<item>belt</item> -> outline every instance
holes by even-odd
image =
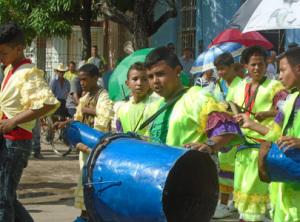
[[[250,149],[255,148],[256,149],[260,149],[260,146],[262,145],[258,144],[246,144],[238,146],[237,151],[238,152],[245,149]]]

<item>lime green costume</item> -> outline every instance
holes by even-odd
[[[220,171],[219,172],[219,182],[220,186],[219,188],[221,193],[232,193],[233,191],[234,167],[235,169],[235,158],[237,150],[237,149],[238,148],[234,147],[230,149],[226,148],[222,149],[218,154]],[[222,89],[221,81],[225,81],[223,80],[219,80],[217,84],[213,93],[216,99],[221,102],[225,100],[227,101],[231,101],[233,99],[234,95],[237,91],[236,92],[236,88],[242,80],[243,79],[238,76],[236,76],[232,81],[230,85],[231,86],[227,86],[227,92],[226,94],[226,90]]]
[[[293,222],[300,221],[300,183],[284,183],[272,182],[270,186],[270,195],[272,210],[272,215],[275,222]],[[296,92],[290,95],[289,95],[285,102],[280,105],[279,110],[280,110],[275,119],[275,122],[272,126],[270,132],[266,135],[266,139],[274,142],[279,139],[280,135],[296,137],[300,139],[300,101],[299,92]],[[294,115],[294,119],[290,126],[288,124],[288,120],[292,114]],[[292,110],[295,103],[294,111]],[[286,131],[283,130],[286,129]]]
[[[236,155],[234,178],[234,197],[235,205],[239,212],[242,219],[248,221],[262,221],[267,211],[267,206],[269,202],[268,184],[260,181],[258,174],[258,155],[260,144],[260,140],[265,139],[258,133],[248,129],[242,129],[243,133],[247,139],[247,143],[238,147],[238,151]],[[252,102],[249,109],[254,113],[265,111],[269,111],[272,107],[276,106],[276,100],[284,88],[281,83],[275,80],[269,80],[267,79],[261,83],[256,92],[256,96],[252,96],[249,93],[250,84],[245,79],[237,86],[231,100],[241,107],[245,107],[245,104]],[[271,125],[273,118],[268,118],[260,122],[260,123],[267,126]],[[255,121],[254,117],[251,113],[249,117]]]
[[[150,137],[153,142],[165,143],[172,146],[182,146],[188,143],[197,142],[204,143],[207,139],[207,137],[225,134],[227,133],[238,134],[239,132],[238,127],[227,113],[225,113],[225,107],[216,101],[214,97],[205,89],[198,86],[194,86],[187,91],[182,96],[173,106],[166,110],[155,119],[150,129]],[[161,107],[165,102],[166,101],[161,101]]]
[[[151,96],[150,96],[138,103],[135,103],[132,97],[131,97],[129,101],[121,105],[117,112],[117,117],[120,124],[121,130],[118,129],[118,131],[128,132],[132,132],[134,131],[140,135],[147,136],[148,134],[148,129],[146,126],[143,130],[138,130],[140,125],[148,118],[154,113],[155,113],[158,108],[158,104],[157,100],[161,100],[155,97]]]

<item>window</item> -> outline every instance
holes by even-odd
[[[195,49],[195,45],[196,27],[196,0],[182,0],[181,3],[181,38],[182,46],[181,44],[182,49],[187,48]]]

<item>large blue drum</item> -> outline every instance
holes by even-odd
[[[210,221],[215,209],[218,198],[218,180],[216,167],[210,156],[206,153],[145,142],[128,134],[115,134],[111,136],[112,140],[110,142],[110,135],[105,135],[99,132],[99,143],[95,145],[89,141],[88,144],[94,148],[89,157],[84,172],[85,201],[86,207],[92,221],[115,222],[202,222]],[[86,141],[85,135],[96,135],[98,132],[79,123],[74,123],[68,132],[69,137],[71,141],[81,142]],[[98,141],[92,136],[94,142]],[[106,145],[101,145],[101,140]],[[74,132],[80,132],[75,135]]]
[[[268,153],[266,157],[265,158],[265,163],[266,169],[268,176],[271,181],[284,182],[299,182],[300,184],[300,150],[298,149],[290,149],[286,151],[285,150],[284,148],[280,150],[277,144],[272,144]]]

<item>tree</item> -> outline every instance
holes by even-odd
[[[36,37],[52,37],[57,36],[62,37],[71,35],[73,25],[80,25],[83,39],[83,58],[87,59],[90,55],[91,43],[91,21],[96,18],[96,14],[94,2],[93,0],[50,0],[46,1],[42,0],[28,0],[24,1],[20,0],[0,0],[0,22],[2,23],[13,20],[19,23],[23,28],[26,34],[27,42],[29,43]]]
[[[135,49],[144,48],[148,47],[148,38],[158,31],[158,29],[170,18],[177,17],[176,0],[101,0],[98,4],[99,12],[106,17],[105,18],[117,23],[124,25],[130,32],[133,36],[133,42]],[[166,12],[157,19],[155,19],[154,11],[156,6],[159,4],[165,4],[168,8]]]

